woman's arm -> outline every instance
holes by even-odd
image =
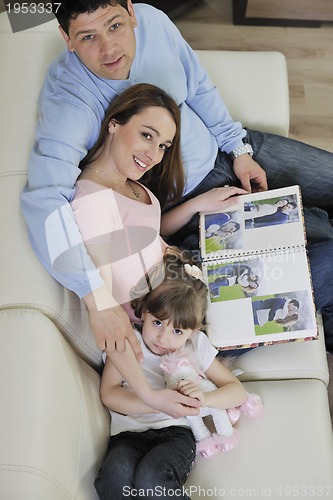
[[[192,216],[201,211],[221,211],[226,209],[235,202],[234,198],[236,195],[247,194],[247,191],[233,186],[234,187],[228,187],[214,188],[173,208],[163,214],[161,218],[161,236],[166,237],[173,234],[182,227],[190,220]]]
[[[226,409],[241,405],[246,401],[247,397],[246,391],[243,385],[233,374],[228,368],[215,358],[206,372],[207,377],[217,386],[217,389],[207,392],[201,392],[197,385],[183,381],[179,382],[178,390],[183,394],[199,399],[202,407],[208,407]]]

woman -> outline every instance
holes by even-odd
[[[162,411],[170,411],[165,393],[158,404],[151,401],[151,392],[147,387],[141,370],[135,369],[131,360],[116,343],[123,344],[126,337],[132,345],[134,334],[129,320],[136,318],[130,307],[130,290],[154,264],[162,260],[165,244],[160,237],[160,204],[151,191],[138,181],[145,174],[146,184],[154,187],[154,191],[164,205],[180,198],[184,188],[184,174],[180,151],[180,112],[174,100],[158,87],[148,84],[138,84],[129,88],[113,100],[106,113],[98,140],[81,164],[82,172],[76,184],[76,194],[72,202],[74,215],[90,257],[104,279],[105,285],[93,292],[92,304],[87,304],[90,322],[104,323],[100,319],[104,312],[110,334],[106,337],[102,326],[96,340],[99,348],[106,351],[128,382],[145,402]],[[197,408],[197,402],[192,398],[170,393],[170,400],[174,405],[173,416],[195,414],[188,409],[180,408],[181,403]],[[237,188],[222,189],[224,198],[244,191]],[[173,223],[169,220],[168,228],[172,230]],[[175,224],[178,219],[175,212]]]
[[[95,265],[99,268],[107,286],[106,294],[112,297],[101,302],[108,302],[115,306],[122,305],[132,320],[136,319],[130,307],[130,290],[156,262],[161,261],[165,244],[160,237],[161,211],[159,202],[164,207],[179,200],[184,190],[185,178],[180,149],[180,111],[174,100],[158,87],[148,84],[138,84],[129,88],[112,101],[103,122],[99,138],[80,166],[83,170],[76,184],[76,195],[72,202],[72,208],[84,242]],[[191,202],[167,211],[164,234],[171,234],[184,219],[189,219],[200,209],[213,210],[223,205],[223,201],[235,194],[244,194],[244,189],[232,188],[215,188],[210,194],[200,195]],[[124,315],[119,322],[115,318],[115,329],[124,322]],[[144,184],[137,181],[144,175]],[[100,349],[104,349],[105,345],[99,344]],[[147,186],[155,192],[156,198]]]
[[[156,87],[146,84],[140,84],[130,88],[113,101],[105,117],[98,141],[81,164],[83,170],[76,184],[76,195],[72,203],[75,217],[89,254],[105,280],[111,294],[117,303],[123,306],[131,319],[136,319],[129,305],[131,289],[150,267],[161,261],[165,244],[159,235],[161,212],[159,202],[150,190],[138,181],[145,173],[147,181],[155,182],[158,188],[156,191],[162,199],[169,193],[170,198],[179,198],[184,188],[184,173],[181,161],[180,148],[180,119],[179,110],[172,98]]]

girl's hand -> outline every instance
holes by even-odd
[[[230,206],[236,202],[235,198],[239,195],[248,194],[247,190],[233,186],[227,186],[223,187],[214,188],[209,191],[197,196],[197,197],[192,200],[195,200],[196,206],[198,212],[203,211],[207,212],[212,211],[221,211],[226,209]]]
[[[200,407],[206,406],[205,403],[205,396],[196,383],[192,381],[182,380],[181,379],[178,383],[177,387],[177,391],[186,396],[197,399],[200,403]]]

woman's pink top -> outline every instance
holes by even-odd
[[[122,195],[91,180],[81,179],[76,182],[76,193],[71,205],[83,240],[89,252],[97,250],[99,257],[99,267],[105,264],[111,264],[112,274],[112,294],[118,303],[122,305],[129,314],[131,320],[137,320],[129,304],[131,299],[130,291],[151,267],[161,261],[166,244],[159,235],[161,214],[160,205],[157,199],[150,190],[143,186],[150,198],[151,203],[147,205]]]

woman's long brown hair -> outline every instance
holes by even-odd
[[[111,119],[116,121],[119,125],[124,125],[129,121],[132,116],[139,114],[146,108],[154,106],[161,107],[167,110],[174,120],[176,127],[175,135],[172,141],[172,145],[166,150],[160,163],[155,166],[142,177],[141,182],[151,189],[160,202],[162,209],[169,203],[178,201],[181,197],[184,190],[185,178],[180,148],[180,111],[174,99],[161,89],[153,85],[143,83],[134,85],[130,87],[114,99],[107,110],[105,117],[102,123],[99,137],[93,147],[81,162],[79,167],[82,169],[101,154],[102,149],[108,135],[108,127]]]

